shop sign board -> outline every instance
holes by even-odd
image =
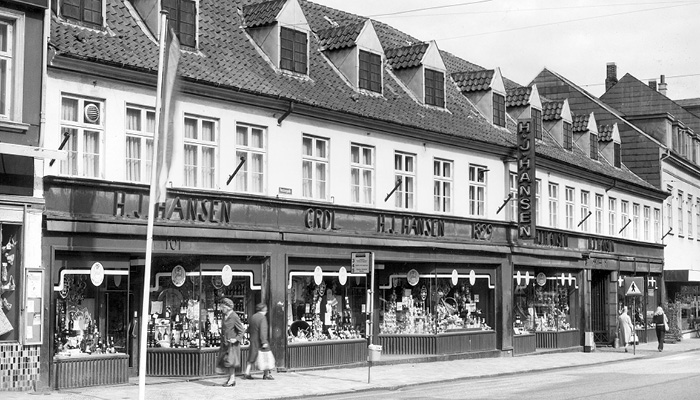
[[[352,252],[351,255],[351,273],[356,274],[366,274],[370,273],[370,268],[372,260],[371,252]]]
[[[643,277],[624,277],[625,296],[642,296],[643,294],[642,290],[643,288]]]
[[[531,119],[521,119],[518,123],[517,182],[518,237],[521,239],[530,240],[535,239],[536,223],[536,216],[533,211],[533,207],[536,203],[535,158],[535,144],[534,131]]]

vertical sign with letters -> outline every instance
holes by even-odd
[[[517,197],[518,205],[518,236],[520,239],[531,240],[535,238],[536,220],[535,206],[536,202],[535,151],[535,142],[533,126],[530,119],[522,119],[518,121],[517,135],[518,139],[517,174],[517,187],[518,193]]]

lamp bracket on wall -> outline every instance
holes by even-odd
[[[667,236],[672,233],[673,228],[671,226],[668,231],[661,237],[661,241],[662,240]]]
[[[589,210],[588,213],[578,224],[577,227],[581,226],[592,214],[591,210],[590,212]]]
[[[229,184],[246,161],[246,157],[245,156],[241,156],[240,158],[240,162],[234,171],[229,177],[226,183],[226,185],[230,185]]]
[[[501,206],[497,209],[496,214],[499,214],[502,209],[507,205],[509,201],[513,200],[514,198],[512,193],[509,193],[507,198],[506,198]]]
[[[628,220],[623,227],[619,230],[618,234],[622,233],[626,228],[632,221],[632,220],[628,218]]]
[[[396,183],[394,187],[387,195],[384,200],[386,202],[395,192],[401,186],[402,182],[402,177],[398,177]]]
[[[62,150],[66,144],[71,135],[71,131],[70,130],[66,130],[63,134],[64,137],[60,145],[59,146],[58,150]],[[51,159],[50,163],[49,161],[49,166],[53,166],[54,162],[55,164],[55,159]]]

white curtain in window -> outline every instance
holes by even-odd
[[[251,175],[252,181],[251,186],[251,190],[256,193],[262,193],[263,191],[264,180],[263,167],[264,162],[263,158],[263,154],[253,153],[252,156]]]
[[[262,149],[264,146],[264,139],[263,130],[261,129],[253,128],[251,131],[251,142],[250,146],[256,148]]]
[[[141,131],[141,110],[129,108],[127,108],[126,119],[127,130],[136,131]]]
[[[202,136],[200,140],[214,142],[215,138],[214,122],[210,121],[202,121]]]
[[[83,176],[92,177],[99,177],[99,170],[100,172],[99,163],[100,162],[99,155],[99,132],[85,130],[84,135],[83,151],[84,157],[84,167]]]
[[[372,181],[372,170],[364,170],[362,176],[363,174],[363,182],[364,204],[373,204]]]
[[[64,149],[67,153],[67,160],[61,160],[61,173],[69,175],[77,175],[77,155],[78,133],[77,129],[71,128],[67,128],[63,127],[61,130],[63,134],[63,132],[69,132],[70,134],[69,140],[66,143]]]
[[[126,136],[126,179],[130,181],[135,181],[137,182],[141,180],[140,173],[140,162],[141,146],[141,142],[140,138],[136,137]]]
[[[359,204],[360,198],[360,170],[357,168],[351,168],[351,201]]]
[[[155,112],[151,111],[147,111],[146,116],[146,132],[153,133],[155,133]]]
[[[312,177],[312,163],[309,161],[303,161],[303,197],[312,197],[312,182],[313,184]]]
[[[63,98],[62,103],[62,120],[69,121],[78,121],[78,100],[69,98]]]
[[[146,163],[146,167],[145,165],[146,170],[145,172],[146,176],[142,180],[143,182],[150,183],[151,179],[153,160],[153,139],[146,139],[146,151],[145,155]]]
[[[189,186],[192,187],[196,186],[197,182],[196,176],[197,172],[197,147],[190,145],[185,145],[184,164],[185,186]]]
[[[248,128],[245,126],[237,126],[236,129],[236,144],[240,146],[248,146]]]
[[[316,168],[316,178],[317,198],[322,199],[326,199],[326,164],[322,163],[317,163]]]
[[[202,164],[203,182],[202,187],[211,188],[215,188],[215,149],[208,147],[202,147]]]
[[[185,118],[184,135],[185,138],[192,139],[196,139],[198,138],[197,131],[197,120],[191,119],[189,118]]]
[[[237,173],[235,180],[235,190],[244,192],[248,192],[248,165],[247,165],[250,160],[248,159],[242,166]],[[247,152],[239,151],[236,154],[236,160],[240,162],[241,157],[247,157]]]

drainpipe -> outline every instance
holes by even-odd
[[[47,8],[45,11],[43,27],[42,50],[41,82],[40,118],[39,135],[38,144],[39,148],[44,148],[44,144],[46,135],[47,84],[48,76],[47,68],[48,56],[48,45],[50,34],[51,16],[52,0],[47,0]],[[45,171],[45,160],[42,158],[34,158],[34,197],[43,197],[43,179]]]

